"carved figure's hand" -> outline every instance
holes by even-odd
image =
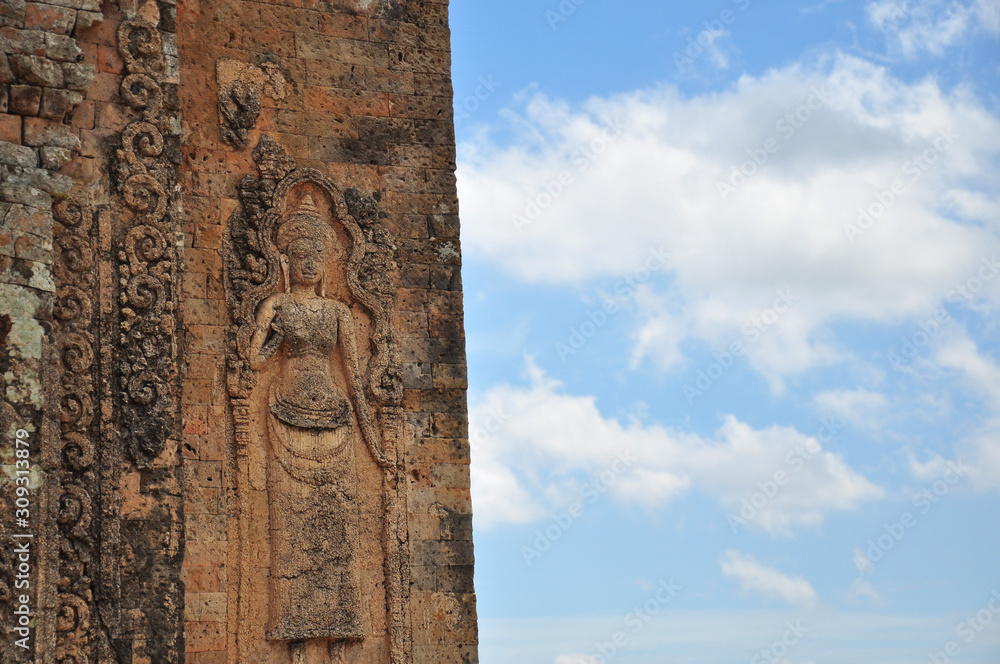
[[[275,306],[272,318],[270,322],[270,327],[274,332],[274,333],[283,337],[285,332],[284,325],[283,306],[279,304]]]
[[[269,359],[279,348],[285,336],[284,322],[282,314],[282,309],[279,304],[275,309],[269,325],[269,329],[261,329],[261,332],[266,336],[266,340],[261,347],[260,354],[264,359]]]
[[[268,339],[262,347],[260,353],[264,359],[269,359],[279,348],[284,338],[284,333],[282,332],[275,331]]]

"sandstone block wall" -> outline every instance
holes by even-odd
[[[402,405],[407,425],[401,444],[407,647],[408,661],[441,664],[477,662],[464,340],[447,2],[404,0],[148,0],[1,1],[0,12],[0,375],[3,464],[10,465],[16,429],[31,431],[37,558],[32,570],[33,648],[26,653],[0,641],[0,662],[239,662],[234,595],[239,533],[233,414],[225,383],[231,321],[223,282],[226,225],[240,206],[238,184],[257,172],[252,150],[268,135],[303,169],[316,169],[343,189],[354,188],[380,201],[379,224],[392,240],[398,298],[392,317],[404,388]],[[13,561],[0,555],[0,640],[10,636]],[[0,539],[12,535],[13,483],[0,481]],[[390,662],[388,645],[368,660]]]

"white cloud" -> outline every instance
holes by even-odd
[[[932,79],[907,84],[865,60],[837,54],[809,66],[795,64],[756,77],[744,76],[728,91],[687,98],[670,85],[588,102],[576,107],[535,94],[520,111],[507,112],[502,143],[487,132],[461,146],[459,181],[467,252],[497,263],[522,280],[535,283],[572,283],[633,273],[651,248],[663,247],[671,253],[666,278],[636,303],[640,319],[633,352],[636,363],[648,358],[667,370],[684,360],[679,350],[685,339],[698,339],[718,349],[741,337],[741,328],[772,304],[776,288],[792,288],[801,298],[748,352],[751,364],[766,374],[779,377],[853,357],[831,331],[830,324],[848,321],[896,322],[933,310],[952,286],[1000,247],[999,226],[990,214],[1000,197],[995,186],[1000,145],[1000,123],[966,87],[944,92]],[[844,229],[898,179],[904,190],[866,233],[850,242]],[[718,187],[755,153],[759,159],[766,144],[778,149],[739,190],[723,200]],[[924,151],[935,161],[915,180],[902,169]],[[951,147],[935,152],[933,145],[949,129],[959,135]],[[515,226],[515,215],[525,220],[538,211],[532,224]]]
[[[915,57],[925,53],[940,56],[950,47],[979,30],[993,36],[1000,36],[1000,7],[995,0],[974,0],[967,2],[960,0],[882,0],[868,5],[866,9],[869,21],[886,36],[892,50],[906,57]]]
[[[1000,446],[997,442],[1000,438],[1000,367],[995,360],[982,352],[975,342],[964,335],[957,335],[938,348],[934,356],[935,363],[939,366],[956,372],[973,394],[982,399],[987,415],[972,435],[956,444],[957,463],[967,468],[969,477],[976,488],[983,490],[1000,490]],[[914,475],[921,479],[940,479],[948,467],[948,462],[937,455],[928,462],[911,461],[911,469]]]
[[[790,577],[775,569],[763,566],[750,557],[735,551],[728,551],[725,558],[720,563],[723,573],[739,580],[743,592],[759,592],[768,597],[782,600],[788,604],[811,608],[815,607],[818,601],[817,593],[807,581],[800,577]]]
[[[506,523],[530,523],[581,498],[606,493],[619,503],[658,508],[693,488],[710,497],[732,514],[739,514],[745,500],[755,505],[746,526],[777,534],[789,534],[793,528],[820,525],[830,511],[856,510],[862,502],[882,497],[882,491],[814,438],[787,426],[756,429],[729,416],[711,439],[629,419],[605,418],[598,409],[595,397],[563,394],[560,384],[530,365],[530,387],[495,386],[474,402],[470,414],[473,444],[473,496],[477,526],[487,528]],[[783,484],[774,491],[768,490],[777,473],[783,473]]]
[[[814,397],[814,402],[821,413],[838,418],[860,430],[879,430],[889,405],[888,399],[883,394],[863,388],[857,388],[852,390],[830,390],[819,393]]]

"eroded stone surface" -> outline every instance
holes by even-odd
[[[9,0],[0,4],[0,382],[1,458],[14,426],[37,435],[30,477],[39,504],[37,614],[31,661],[240,663],[244,662],[467,663],[476,661],[464,355],[447,3],[406,0],[267,1]],[[276,234],[308,201],[335,238],[325,260],[327,285],[302,305],[285,301],[271,320],[258,320],[260,303],[284,293],[281,256],[287,256],[289,284],[310,253]],[[248,350],[258,325],[281,335],[268,361],[250,368]],[[320,380],[308,363],[292,361],[297,349],[312,348],[331,368]],[[0,605],[9,586],[9,561],[0,557]],[[16,661],[7,641],[0,642],[0,664]],[[260,293],[233,298],[237,282]],[[275,455],[276,444],[306,455]],[[0,480],[0,502],[10,500],[9,487]],[[314,397],[323,408],[303,409]]]

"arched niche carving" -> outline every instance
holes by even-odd
[[[405,494],[400,450],[403,436],[402,389],[392,319],[396,304],[397,272],[392,241],[380,225],[379,197],[341,189],[315,169],[300,168],[266,135],[254,151],[260,177],[247,177],[240,183],[241,206],[230,219],[225,245],[225,281],[231,322],[227,368],[233,424],[239,518],[238,589],[230,600],[240,661],[332,661],[353,649],[362,652],[388,647],[393,664],[408,661],[409,626],[406,614],[408,580]],[[384,609],[362,599],[385,594]]]

